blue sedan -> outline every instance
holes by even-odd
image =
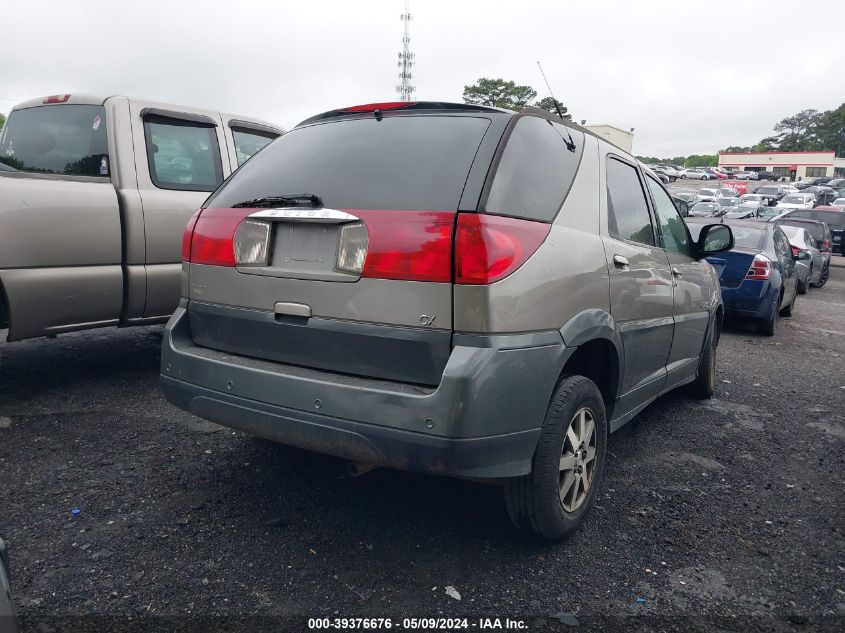
[[[758,330],[768,336],[774,335],[779,315],[790,316],[797,296],[798,280],[795,258],[786,235],[775,225],[746,220],[724,221],[731,227],[736,244],[732,250],[707,258],[719,275],[726,316],[754,319],[758,325]],[[689,219],[687,223],[694,241],[706,222]]]

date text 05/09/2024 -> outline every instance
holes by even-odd
[[[519,619],[491,617],[469,618],[445,618],[439,617],[423,618],[342,618],[308,618],[308,630],[370,630],[387,629],[410,630],[452,631],[475,630],[527,630],[526,621]]]

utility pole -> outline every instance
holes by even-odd
[[[412,75],[411,69],[414,65],[414,53],[410,52],[410,46],[409,25],[411,17],[409,6],[409,0],[405,0],[405,11],[400,17],[404,24],[404,34],[402,40],[403,45],[402,50],[398,55],[398,63],[400,84],[396,86],[396,90],[400,98],[400,100],[406,102],[412,99],[416,89],[411,83]]]

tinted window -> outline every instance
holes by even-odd
[[[249,158],[275,139],[278,135],[243,129],[232,128],[232,132],[238,163],[238,165],[242,165]]]
[[[816,223],[795,221],[791,222],[788,220],[782,220],[777,223],[782,226],[786,225],[803,228],[817,241],[824,239],[824,227],[821,223]]]
[[[824,222],[832,229],[845,229],[845,213],[834,211],[800,210],[789,213],[789,217],[804,218],[816,220]]]
[[[573,181],[583,149],[583,133],[572,130],[572,137],[576,146],[575,152],[567,150],[564,138],[568,139],[568,128],[545,119],[530,116],[519,118],[506,145],[494,178],[486,205],[486,211],[490,213],[550,221],[556,216]]]
[[[435,116],[385,116],[380,122],[373,117],[321,123],[294,129],[273,142],[246,164],[208,203],[218,207],[226,207],[250,199],[288,194],[312,193],[321,196],[325,206],[331,208],[414,210],[456,210],[473,158],[489,124],[486,118]]]
[[[683,221],[670,197],[660,185],[650,177],[646,181],[654,201],[659,230],[664,248],[674,252],[693,257],[694,253],[690,244],[690,239]]]
[[[644,192],[636,170],[633,166],[611,158],[607,162],[608,226],[610,235],[616,238],[651,245],[655,244],[652,226]]]
[[[764,229],[757,229],[748,227],[731,225],[735,243],[735,247],[758,250],[762,248],[763,243],[766,233]],[[706,224],[688,223],[688,227],[693,240],[697,241],[702,228]]]
[[[773,232],[774,243],[775,251],[783,266],[787,269],[790,267],[792,261],[792,252],[788,240],[782,230],[776,227]]]
[[[109,176],[107,132],[104,107],[94,105],[60,105],[36,107],[13,111],[6,124],[0,147],[0,162],[18,170],[45,173],[88,176]]]
[[[223,180],[220,154],[215,127],[173,119],[156,118],[144,121],[149,166],[152,180],[157,187],[169,189],[205,191],[213,191]]]

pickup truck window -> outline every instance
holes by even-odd
[[[144,119],[144,123],[148,160],[151,178],[155,186],[164,189],[199,191],[213,191],[223,181],[221,158],[215,127],[182,120],[159,117]]]
[[[268,133],[238,128],[231,128],[239,166],[261,149],[274,140],[279,136]]]
[[[81,176],[107,177],[109,173],[108,146],[105,109],[101,106],[72,104],[34,107],[13,111],[8,118],[0,145],[0,162],[16,170],[42,173]]]

